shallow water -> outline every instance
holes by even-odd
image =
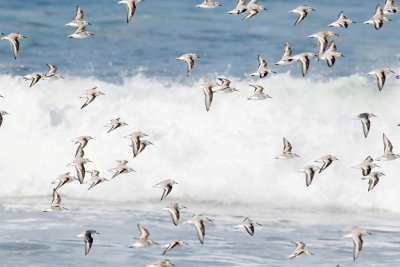
[[[187,209],[182,210],[180,222],[176,228],[172,223],[169,214],[159,210],[168,202],[159,202],[155,200],[150,203],[125,203],[91,202],[83,200],[67,200],[65,204],[71,210],[60,213],[41,213],[40,208],[45,209],[47,200],[43,198],[2,200],[0,213],[3,222],[0,231],[0,256],[2,260],[2,266],[41,266],[51,262],[51,266],[89,266],[98,265],[102,266],[119,265],[143,266],[148,263],[167,258],[178,266],[337,266],[395,266],[399,263],[397,257],[400,244],[400,226],[395,222],[400,219],[398,214],[375,211],[364,211],[359,213],[343,210],[317,209],[276,209],[264,206],[230,205],[187,203]],[[359,228],[366,229],[374,234],[364,237],[364,246],[358,260],[353,264],[352,253],[352,240],[342,239],[342,235]],[[199,243],[193,226],[180,224],[197,212],[202,212],[214,221],[206,223],[206,236],[204,246]],[[128,248],[138,234],[136,223],[141,224],[151,232],[150,238],[161,245],[142,249]],[[101,234],[94,237],[94,243],[88,256],[84,256],[83,241],[73,236],[86,229],[95,229]],[[253,238],[243,230],[233,229],[246,215],[256,219],[264,226],[257,227]],[[289,241],[304,241],[315,256],[292,259],[287,259],[295,247]],[[184,239],[190,245],[171,250],[165,257],[161,255],[164,249],[160,246],[178,239]]]

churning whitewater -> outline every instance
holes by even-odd
[[[296,78],[288,72],[274,75],[258,82],[272,98],[264,101],[250,101],[246,98],[253,93],[252,80],[228,77],[239,92],[226,95],[215,94],[211,111],[205,113],[203,90],[194,86],[206,80],[196,80],[192,83],[146,77],[140,74],[124,78],[121,84],[104,82],[92,77],[67,77],[62,81],[43,82],[28,90],[26,82],[18,77],[3,75],[1,95],[14,101],[2,101],[1,106],[11,114],[4,119],[1,132],[0,147],[9,152],[0,154],[0,179],[5,186],[0,187],[1,197],[24,197],[49,196],[52,188],[51,182],[60,174],[76,170],[65,165],[72,161],[76,148],[70,140],[81,135],[89,135],[94,138],[86,147],[85,156],[93,162],[86,164],[86,169],[99,169],[108,180],[114,174],[106,171],[116,165],[115,159],[128,159],[135,172],[117,177],[105,186],[99,186],[89,191],[75,183],[63,188],[63,196],[82,199],[101,199],[138,202],[158,199],[160,192],[151,186],[164,179],[173,179],[179,183],[174,188],[174,194],[168,197],[170,202],[183,201],[231,203],[257,203],[276,207],[295,206],[326,207],[341,209],[381,209],[400,212],[400,196],[396,189],[400,184],[395,164],[379,162],[386,175],[379,184],[380,190],[367,191],[367,184],[363,181],[359,170],[350,168],[369,156],[375,158],[383,154],[382,130],[399,150],[400,144],[397,110],[400,99],[400,91],[396,90],[399,81],[389,76],[383,93],[378,91],[374,82],[364,74],[332,79]],[[295,171],[327,154],[334,154],[339,160],[322,173],[317,174],[311,187],[305,188],[304,175]],[[147,148],[140,157],[134,158],[128,140],[122,138],[131,132],[130,126],[148,134],[155,145]],[[105,94],[83,110],[79,110],[83,100],[78,98],[84,91],[96,86]],[[283,135],[290,141],[299,157],[289,161],[274,160],[281,152]],[[378,117],[373,120],[368,138],[364,138],[361,122],[351,119],[364,111],[374,113]],[[107,133],[106,123],[117,117],[123,118],[129,126]]]

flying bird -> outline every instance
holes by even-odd
[[[215,0],[204,0],[201,4],[194,6],[196,7],[208,9],[216,8],[217,7],[222,5],[218,2],[213,1]]]
[[[381,69],[376,69],[368,73],[367,74],[367,75],[376,76],[377,81],[379,90],[380,91],[382,90],[385,83],[386,77],[386,73],[395,73],[395,72],[388,68],[379,68]]]
[[[249,4],[247,6],[247,11],[250,13],[241,20],[246,20],[252,17],[253,17],[259,13],[257,12],[264,10],[268,10],[262,6],[258,5],[258,0],[250,0]]]
[[[180,216],[180,209],[187,208],[182,205],[183,204],[177,203],[171,203],[166,207],[161,210],[164,211],[168,211],[175,226],[177,227]]]
[[[174,248],[178,248],[183,246],[185,245],[189,245],[189,244],[182,240],[176,240],[174,241],[173,241],[163,246],[163,248],[166,248],[163,253],[162,255],[164,255],[168,253],[168,252]]]
[[[88,254],[91,248],[93,243],[93,239],[92,235],[95,234],[99,234],[97,231],[93,230],[87,230],[75,236],[77,238],[82,238],[84,239],[85,247],[85,257]]]
[[[186,62],[187,70],[187,76],[189,77],[191,74],[192,70],[194,66],[194,59],[200,58],[197,54],[189,53],[187,54],[185,54],[177,58],[177,60],[181,60]]]
[[[75,166],[75,167],[77,174],[78,179],[81,185],[84,181],[85,173],[85,168],[84,164],[91,162],[90,160],[82,157],[76,157],[72,162],[66,165],[67,166]]]
[[[131,247],[136,248],[143,248],[148,247],[154,244],[158,245],[159,244],[153,241],[154,240],[149,240],[148,238],[150,234],[150,232],[141,225],[139,224],[137,224],[140,234],[138,238],[136,238],[136,243],[129,245],[130,249]]]
[[[8,40],[10,43],[14,58],[17,59],[18,54],[19,50],[19,41],[17,40],[24,38],[28,38],[23,35],[18,33],[11,33],[5,36],[0,38],[0,39],[4,40]]]
[[[307,188],[312,182],[315,174],[320,168],[321,167],[314,165],[308,165],[310,166],[306,166],[301,169],[297,170],[297,172],[301,172],[305,173],[306,177],[306,182]]]
[[[238,229],[243,228],[252,236],[254,235],[255,227],[256,226],[262,226],[262,225],[255,221],[250,219],[251,218],[246,217],[241,224],[236,226],[235,228]]]
[[[338,16],[337,21],[334,22],[328,25],[330,27],[341,27],[346,28],[352,23],[356,23],[350,19],[346,19],[348,18],[344,15],[343,11],[341,11]]]
[[[371,172],[366,179],[366,177],[360,178],[363,180],[369,180],[369,183],[368,192],[372,190],[377,184],[379,182],[379,178],[385,174],[381,172]]]
[[[299,157],[300,156],[292,152],[292,146],[290,142],[284,137],[283,138],[283,144],[284,146],[283,150],[283,154],[279,156],[275,157],[275,159],[291,159],[297,157]]]
[[[361,169],[362,171],[362,175],[365,176],[369,175],[370,174],[372,169],[379,166],[373,162],[373,158],[369,156],[363,161],[363,162],[359,164],[352,167],[350,168],[354,168]]]
[[[303,78],[307,74],[309,67],[310,63],[310,59],[317,55],[313,54],[315,53],[306,52],[304,53],[298,54],[292,57],[293,61],[298,61],[301,63],[301,67]]]
[[[201,244],[205,243],[204,242],[205,235],[205,231],[204,222],[209,221],[213,222],[212,221],[212,220],[205,216],[201,215],[197,215],[195,214],[188,220],[182,223],[185,224],[193,224],[197,233],[198,238]]]
[[[68,183],[72,182],[76,180],[79,180],[75,177],[70,175],[70,172],[68,172],[63,174],[62,174],[58,176],[55,180],[52,181],[51,184],[55,184],[58,183],[58,184],[55,189],[56,191],[64,185]]]
[[[355,261],[358,257],[361,250],[362,250],[363,242],[362,236],[367,234],[372,235],[372,233],[368,232],[365,230],[355,230],[348,234],[344,235],[343,234],[343,238],[352,238],[354,247],[353,248],[353,260]]]
[[[82,157],[84,156],[84,152],[83,149],[85,148],[89,141],[93,139],[91,136],[80,136],[76,138],[70,141],[76,143],[74,144],[79,144],[79,145],[76,151],[75,156],[76,157]]]
[[[328,66],[331,67],[333,66],[335,62],[337,57],[344,57],[341,53],[336,51],[336,46],[334,42],[332,40],[327,50],[326,51],[322,56],[320,59],[322,60],[326,60]]]
[[[142,2],[142,0],[122,0],[117,3],[119,4],[126,4],[127,10],[126,21],[128,24],[131,20],[136,10],[136,3]]]
[[[105,95],[105,94],[97,90],[97,87],[94,87],[94,88],[87,90],[86,90],[84,95],[80,96],[80,98],[85,98],[87,99],[85,103],[82,105],[81,109],[82,109],[95,100],[96,97],[101,95]]]
[[[162,200],[167,196],[168,196],[172,189],[174,184],[178,184],[177,182],[171,179],[167,179],[160,182],[153,186],[153,188],[161,188],[163,189],[163,193],[161,197],[161,201]]]
[[[299,15],[294,25],[295,26],[301,22],[307,15],[309,11],[315,11],[314,9],[308,6],[304,5],[303,5],[291,10],[287,11],[290,13],[294,13],[299,14]]]
[[[126,173],[134,172],[136,171],[131,168],[126,166],[126,164],[129,162],[125,160],[121,160],[123,161],[116,161],[120,163],[116,166],[116,167],[109,170],[110,172],[114,172],[114,174],[111,179],[112,179],[121,174]]]
[[[202,88],[204,93],[206,111],[209,111],[213,98],[213,92],[212,88],[219,85],[218,84],[218,83],[214,81],[209,81],[211,82],[207,82],[200,85],[197,85],[198,88]]]
[[[81,6],[77,6],[76,9],[75,17],[74,17],[73,21],[70,22],[64,25],[74,27],[76,27],[78,28],[82,26],[90,25],[91,24],[87,21],[83,20],[84,14],[83,10],[79,7]]]
[[[247,11],[246,0],[237,0],[237,4],[236,8],[228,12],[228,14],[239,14],[243,13]]]
[[[295,250],[289,257],[291,259],[301,256],[315,255],[313,253],[309,251],[304,249],[306,245],[304,242],[296,242],[292,241],[291,243],[295,244],[296,245],[296,249]]]
[[[44,212],[50,212],[59,211],[68,210],[67,208],[63,207],[60,205],[61,201],[61,197],[60,196],[57,192],[55,188],[53,190],[53,198],[51,203],[51,207],[48,209],[44,210]]]
[[[378,30],[382,27],[384,22],[388,21],[392,21],[386,17],[383,16],[383,11],[379,4],[378,4],[375,9],[375,11],[373,17],[369,20],[365,21],[364,24],[373,24],[376,30]]]
[[[309,38],[313,38],[317,39],[318,43],[318,55],[317,59],[320,60],[327,46],[329,37],[334,36],[339,37],[339,35],[331,31],[327,31],[323,32],[319,32],[308,36]],[[336,46],[335,49],[336,51]]]
[[[275,65],[285,65],[294,63],[294,61],[292,57],[292,49],[291,49],[289,44],[286,40],[283,50],[283,54],[281,60],[275,63]]]
[[[250,74],[250,76],[260,76],[258,77],[262,78],[266,77],[268,74],[272,73],[276,73],[275,71],[271,71],[273,70],[267,68],[267,63],[259,54],[258,56],[258,70],[255,72]]]
[[[394,160],[400,157],[400,155],[393,153],[393,146],[392,144],[385,134],[383,134],[384,151],[384,155],[381,156],[375,159],[378,161],[385,161]]]
[[[338,160],[338,158],[335,158],[337,157],[330,155],[325,156],[320,158],[321,159],[315,160],[315,162],[322,163],[323,163],[322,167],[320,168],[319,173],[321,173],[323,171],[333,163],[331,162]]]
[[[120,127],[128,125],[129,124],[126,124],[123,120],[122,122],[121,118],[115,118],[117,119],[112,119],[109,124],[105,125],[105,127],[110,127],[110,129],[106,132],[109,133],[114,130]]]
[[[363,130],[363,131],[365,138],[368,136],[371,124],[370,119],[370,118],[374,117],[378,117],[372,113],[366,113],[366,112],[358,115],[358,116],[352,119],[360,120],[362,124]]]
[[[254,94],[246,99],[251,100],[263,100],[269,98],[273,98],[267,94],[263,92],[264,89],[265,88],[259,85],[248,85],[254,88]]]

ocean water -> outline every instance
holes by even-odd
[[[371,192],[367,192],[368,182],[361,180],[361,171],[351,168],[369,155],[375,158],[383,154],[382,133],[386,134],[393,143],[395,152],[400,148],[398,105],[400,99],[399,82],[389,73],[383,91],[379,92],[375,78],[364,75],[374,68],[389,67],[399,72],[399,14],[392,15],[379,31],[362,23],[373,15],[377,1],[307,1],[314,9],[300,25],[292,26],[297,16],[286,11],[305,3],[297,1],[260,1],[268,10],[246,21],[241,21],[242,15],[227,15],[237,2],[220,0],[222,7],[209,10],[194,8],[199,1],[145,1],[139,3],[131,24],[125,22],[126,8],[115,1],[46,1],[42,0],[18,1],[5,0],[0,2],[0,32],[20,32],[29,38],[21,40],[18,59],[14,60],[8,43],[0,40],[0,95],[0,109],[8,111],[0,130],[0,266],[126,266],[143,266],[166,257],[178,266],[337,266],[398,266],[400,201],[397,161],[378,163],[386,174]],[[67,211],[58,213],[42,213],[51,203],[52,180],[61,174],[75,169],[64,166],[72,161],[76,147],[70,140],[81,135],[93,136],[84,153],[93,162],[86,165],[87,169],[97,169],[108,179],[112,174],[106,171],[115,166],[117,160],[126,159],[136,172],[119,176],[90,190],[76,182],[64,186],[59,191]],[[309,51],[316,52],[318,42],[306,36],[324,30],[333,30],[341,35],[334,42],[345,57],[339,58],[333,68],[328,68],[325,62],[312,61],[307,77],[302,78],[299,64],[276,66],[272,64],[280,59],[284,42],[289,41],[294,54]],[[199,243],[192,225],[173,225],[168,214],[159,210],[169,203],[179,201],[188,208],[182,211],[181,223],[197,212],[211,217],[214,222],[206,223],[206,240],[204,246]],[[150,230],[152,239],[162,244],[178,239],[185,239],[191,245],[173,250],[163,257],[162,248],[128,249],[137,233],[137,222]],[[228,95],[215,95],[210,111],[205,112],[203,91],[194,85],[225,76],[239,92]],[[310,187],[306,187],[304,175],[295,171],[329,153],[341,159],[317,176]],[[96,35],[81,41],[67,38],[75,29],[63,25],[73,19],[76,5],[80,5],[91,25],[86,28]],[[31,72],[47,72],[46,62],[56,65],[64,80],[41,81],[32,88],[20,77]],[[125,135],[138,130],[147,133],[153,144],[135,159]],[[352,260],[352,241],[341,236],[355,229],[366,229],[374,234],[365,238],[364,246],[357,261]],[[277,74],[261,79],[247,75],[256,70],[258,53],[262,55]],[[84,256],[83,241],[72,236],[88,229],[100,231],[88,256]],[[247,215],[263,224],[251,238],[244,230],[234,229]],[[295,247],[289,241],[304,241],[315,256],[288,260]],[[273,160],[282,153],[282,136],[288,138],[299,158],[287,161]],[[179,182],[165,200],[159,201],[162,191],[151,187],[159,181],[170,178]],[[374,112],[370,134],[364,139],[360,122],[351,118],[363,112]],[[327,28],[341,10],[357,23],[346,29]],[[105,94],[81,111],[83,91],[96,86]],[[186,77],[186,65],[175,58],[189,52],[200,55],[190,77]],[[272,98],[265,101],[248,101],[254,83],[262,85]],[[117,116],[123,118],[129,125],[107,134],[104,125]]]

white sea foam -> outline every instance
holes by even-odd
[[[0,99],[0,107],[10,113],[4,120],[0,132],[0,197],[18,197],[51,195],[51,182],[58,175],[68,171],[75,173],[74,168],[64,166],[73,160],[75,146],[70,140],[80,135],[94,136],[85,150],[86,156],[94,162],[86,165],[88,169],[98,169],[107,179],[113,175],[105,170],[114,167],[117,159],[127,159],[137,172],[119,176],[87,192],[86,187],[74,182],[63,187],[60,191],[65,203],[68,197],[136,201],[158,201],[162,191],[151,187],[160,180],[171,178],[179,182],[165,201],[197,201],[259,203],[271,206],[298,206],[307,205],[320,207],[384,209],[398,212],[400,199],[399,161],[379,163],[386,174],[373,191],[367,192],[367,182],[360,179],[361,171],[349,168],[360,162],[367,156],[377,157],[383,153],[382,135],[384,131],[395,146],[395,151],[400,152],[398,104],[400,100],[399,82],[389,76],[383,92],[378,92],[375,79],[357,75],[319,82],[311,78],[292,78],[289,72],[262,79],[244,80],[228,77],[240,92],[227,95],[215,95],[210,112],[205,112],[203,91],[193,85],[203,82],[168,84],[156,79],[149,79],[139,75],[125,79],[121,85],[107,83],[91,78],[68,77],[57,81],[41,81],[31,89],[20,77],[0,76],[2,85],[0,92],[6,99]],[[294,171],[327,154],[332,154],[341,159],[315,178],[312,185],[306,188],[304,175]],[[135,130],[144,131],[155,144],[133,159],[128,140],[121,137]],[[300,158],[287,161],[274,160],[275,156],[281,153],[283,136],[289,139]],[[370,134],[365,140],[360,122],[350,118],[362,112],[372,112],[379,117],[373,119]],[[249,101],[245,99],[253,93],[248,84],[260,83],[273,98],[265,101]],[[105,93],[84,109],[79,109],[84,100],[77,98],[86,90],[95,86]],[[107,134],[104,125],[114,117],[122,117],[129,125]]]

